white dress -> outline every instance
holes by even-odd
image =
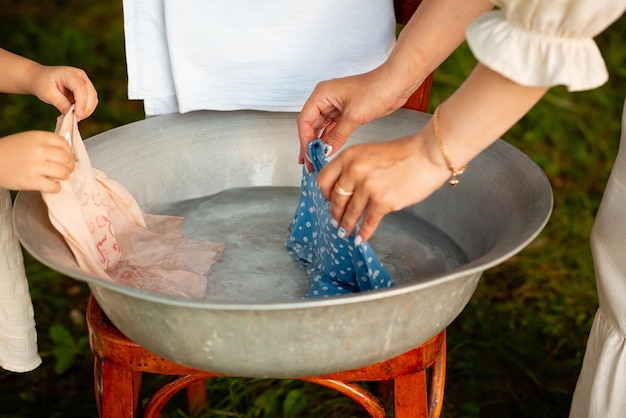
[[[602,31],[621,16],[626,8],[626,0],[572,0],[568,1],[544,0],[502,0],[493,2],[501,9],[484,14],[468,27],[467,40],[477,59],[490,68],[523,85],[547,87],[564,84],[570,91],[590,89],[605,83],[608,75],[602,58],[592,38]],[[591,240],[599,300],[599,306],[588,341],[582,368],[574,394],[570,414],[571,418],[586,417],[603,418],[626,417],[626,227],[624,206],[626,201],[626,118],[625,114],[620,149],[592,231]]]
[[[317,83],[326,79],[367,72],[384,62],[395,43],[395,18],[393,0],[368,0],[366,8],[359,0],[220,0],[208,1],[186,0],[123,0],[129,98],[144,100],[146,116],[203,109],[222,110],[252,109],[274,111],[299,111]]]
[[[19,243],[13,231],[10,192],[0,187],[0,367],[13,372],[26,372],[35,369],[41,362],[37,349],[37,338],[35,326],[34,313],[24,269],[23,259]]]

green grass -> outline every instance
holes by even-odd
[[[626,91],[626,51],[621,44],[626,34],[626,22],[624,18],[598,38],[612,78],[604,87],[589,92],[569,93],[560,87],[553,90],[504,138],[528,154],[545,170],[554,188],[555,210],[547,227],[534,242],[511,260],[486,272],[469,304],[448,330],[448,372],[443,417],[549,417],[566,416],[584,352],[585,342],[597,305],[592,262],[588,243],[589,233],[618,146],[622,105]],[[0,46],[47,64],[67,64],[85,68],[99,91],[100,104],[92,117],[80,124],[84,138],[143,117],[141,104],[127,100],[121,0],[93,2],[37,0],[14,2],[0,0]],[[92,383],[92,357],[87,345],[84,314],[88,288],[82,283],[64,277],[27,257],[27,268],[38,328],[39,346],[45,363],[32,373],[17,374],[0,371],[0,417],[87,417],[96,415]],[[362,417],[366,415],[346,399],[323,388],[301,382],[248,379],[216,379],[208,382],[210,409],[204,417]],[[0,95],[0,136],[28,129],[52,129],[58,112],[34,98]],[[445,99],[469,72],[475,63],[466,47],[460,48],[436,73],[431,102],[433,106]],[[180,395],[168,405],[167,417],[186,417]],[[159,378],[147,376],[146,393],[159,382]]]

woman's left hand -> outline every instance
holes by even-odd
[[[414,135],[387,142],[355,145],[347,148],[326,165],[316,179],[323,194],[330,203],[332,218],[339,224],[339,236],[349,236],[362,217],[356,240],[357,245],[366,241],[371,237],[385,215],[390,212],[399,210],[423,200],[440,187],[449,176],[449,172],[438,154],[427,145],[428,139],[422,130]]]

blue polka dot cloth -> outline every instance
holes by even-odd
[[[308,174],[304,168],[301,186],[301,194],[291,227],[291,235],[286,242],[287,252],[292,255],[307,272],[308,280],[308,288],[304,298],[323,298],[338,295],[392,287],[394,283],[387,270],[382,264],[368,243],[354,245],[355,231],[348,237],[342,238],[337,235],[337,229],[331,225],[330,205],[321,192],[316,182],[317,174],[327,162],[324,152],[324,144],[318,139],[309,144],[309,152],[315,171]]]

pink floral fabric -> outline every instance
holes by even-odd
[[[77,160],[76,168],[68,180],[61,182],[61,192],[53,194],[42,193],[52,225],[61,233],[73,254],[80,268],[93,277],[110,280],[148,291],[195,298],[203,298],[206,288],[206,273],[219,257],[225,244],[183,238],[182,233],[185,219],[181,217],[145,214],[133,197],[120,183],[108,178],[106,174],[92,167],[85,147],[79,133],[76,119],[72,110],[58,118],[56,132],[69,141]]]

